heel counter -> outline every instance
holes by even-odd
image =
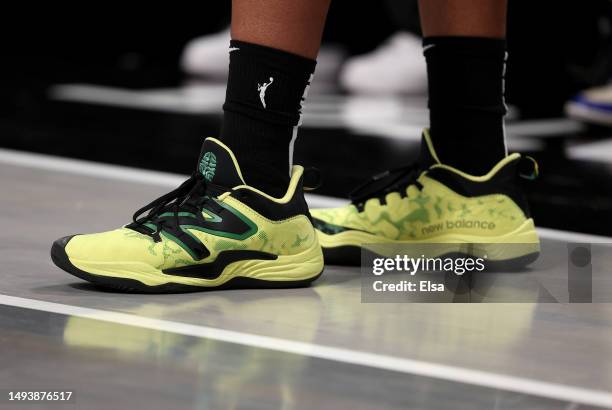
[[[517,159],[509,163],[492,176],[486,181],[481,181],[475,182],[445,168],[432,168],[427,171],[427,176],[445,185],[460,195],[467,197],[475,197],[496,194],[503,194],[512,200],[524,214],[525,219],[531,218],[531,212],[520,182],[519,173],[520,156]]]
[[[301,175],[297,183],[291,196],[283,201],[272,200],[247,187],[237,189],[231,194],[249,207],[263,216],[271,220],[278,221],[301,215],[305,215],[312,223],[312,219],[307,205],[303,191],[303,175]]]

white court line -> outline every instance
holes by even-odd
[[[0,149],[0,163],[87,176],[160,186],[176,187],[188,176],[178,174],[139,169],[135,168],[60,157],[5,149]],[[537,228],[539,234],[542,238],[572,242],[605,243],[612,243],[612,237],[599,236],[544,228]],[[307,201],[311,207],[315,208],[343,206],[349,202],[346,200],[314,194],[306,194]]]
[[[52,171],[62,172],[86,176],[154,185],[176,187],[188,177],[184,175],[168,173],[122,166],[99,163],[88,161],[20,151],[5,149],[0,149],[0,163]]]
[[[0,163],[87,176],[160,186],[175,187],[185,180],[186,175],[148,170],[75,159],[64,158],[55,156],[4,149],[0,149]],[[577,242],[606,243],[612,242],[612,237],[599,236],[544,228],[538,228],[538,232],[542,238]],[[335,207],[345,205],[349,201],[341,199],[313,194],[306,194],[308,202],[312,207]]]
[[[558,230],[549,228],[539,227],[538,226],[537,231],[540,237],[542,238],[561,241],[583,243],[591,243],[612,244],[612,237],[601,236],[567,231]]]
[[[563,385],[438,364],[331,347],[275,338],[143,317],[139,316],[15,297],[0,294],[0,304],[89,318],[157,330],[208,338],[250,346],[264,348],[342,362],[419,375],[518,392],[556,399],[581,402],[586,404],[612,406],[612,395],[607,392],[579,388]],[[182,175],[166,173],[57,157],[0,149],[0,162],[20,166],[132,182],[166,186],[176,186],[186,177]],[[540,236],[552,239],[592,242],[610,242],[610,238],[539,228]],[[347,202],[338,199],[309,195],[319,200],[328,201],[327,207]]]
[[[582,388],[562,384],[545,382],[533,379],[511,376],[459,367],[366,352],[246,333],[145,317],[129,314],[74,306],[6,295],[0,295],[0,304],[4,305],[74,316],[148,329],[220,341],[332,361],[439,379],[548,398],[597,406],[612,407],[612,392]]]
[[[0,163],[59,172],[63,172],[78,175],[108,179],[173,188],[178,186],[189,176],[179,174],[154,171],[82,160],[65,158],[55,156],[4,149],[0,149]],[[305,196],[310,206],[320,208],[335,207],[347,204],[346,200],[306,193]]]

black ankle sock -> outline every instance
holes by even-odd
[[[443,163],[456,167],[465,172],[473,174],[484,174],[506,155],[503,120],[506,109],[503,96],[503,80],[505,68],[505,40],[501,39],[470,37],[428,37],[423,40],[424,52],[427,63],[429,91],[430,131],[438,156]]]
[[[239,163],[246,183],[274,196],[283,195],[287,189],[293,148],[292,141],[300,121],[302,102],[317,61],[268,47],[232,40],[230,44],[230,64],[221,136],[221,140],[232,149]]]

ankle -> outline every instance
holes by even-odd
[[[246,184],[263,192],[273,197],[279,198],[284,196],[289,185],[290,177],[286,168],[279,169],[278,167],[274,166],[274,162],[261,161],[256,158],[251,159],[249,153],[239,153],[236,154],[238,160],[241,165],[241,171]],[[275,163],[280,163],[281,159],[277,159]],[[265,155],[269,155],[268,151]],[[284,161],[286,164],[286,157]]]
[[[316,62],[294,54],[254,44],[231,41],[230,67],[223,121],[220,139],[232,149],[241,164],[244,180],[250,185],[274,196],[284,195],[289,181],[293,144],[301,118],[302,105]]]
[[[424,52],[428,66],[429,100],[431,135],[439,155],[441,162],[472,174],[482,174],[488,172],[506,153],[503,119],[506,111],[504,100],[505,40],[501,39],[473,37],[430,37],[424,39]]]

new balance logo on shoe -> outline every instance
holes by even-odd
[[[206,152],[202,157],[199,166],[200,173],[202,174],[207,181],[212,181],[215,174],[216,168],[216,156],[211,152]]]
[[[258,84],[258,88],[257,89],[259,92],[260,99],[262,104],[265,109],[266,107],[265,96],[267,88],[272,84],[274,80],[273,77],[270,77],[270,81],[268,83]]]

